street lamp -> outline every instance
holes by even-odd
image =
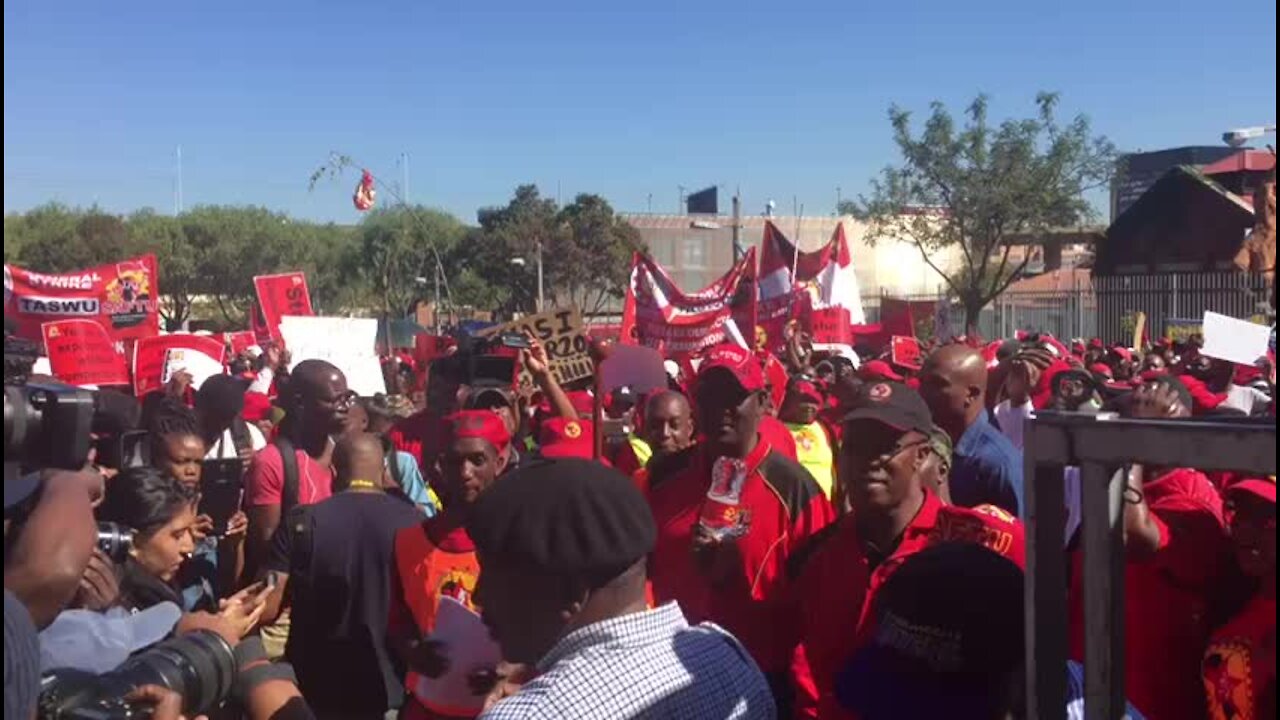
[[[1229,146],[1237,148],[1242,146],[1250,140],[1273,134],[1277,131],[1274,123],[1269,125],[1240,128],[1227,131],[1222,136],[1223,141]]]

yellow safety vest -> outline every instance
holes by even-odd
[[[832,495],[834,472],[834,454],[825,430],[818,421],[806,425],[786,423],[796,443],[798,461],[810,472],[829,500]]]
[[[641,468],[646,467],[653,454],[652,449],[647,442],[633,433],[628,436],[628,442]]]

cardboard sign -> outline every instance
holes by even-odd
[[[546,349],[552,372],[558,383],[563,385],[576,380],[592,377],[595,367],[589,351],[589,344],[580,313],[576,308],[553,310],[525,317],[519,320],[488,328],[476,334],[480,337],[489,337],[503,333],[532,333]],[[521,368],[517,381],[518,389],[523,394],[530,394],[537,388],[528,372]]]
[[[287,273],[254,277],[254,284],[260,309],[265,326],[272,339],[281,340],[280,326],[281,320],[284,316],[310,316],[314,315],[304,272],[292,272]]]
[[[895,365],[914,370],[919,370],[922,366],[922,353],[920,345],[916,337],[894,336],[891,339],[891,360]]]
[[[290,353],[292,365],[311,359],[327,361],[343,371],[349,388],[363,397],[388,392],[376,349],[378,320],[369,318],[343,318],[306,316],[300,317],[286,316],[281,319],[279,330],[283,340]]]
[[[129,373],[123,354],[117,350],[114,341],[98,321],[85,319],[75,319],[43,323],[42,334],[52,375],[64,382],[73,385],[128,385]]]
[[[180,333],[142,339],[136,343],[133,349],[132,364],[134,394],[140,398],[151,392],[160,390],[166,382],[165,375],[166,359],[170,350],[179,348],[192,350],[203,354],[214,360],[221,366],[225,359],[225,344],[214,337]]]
[[[5,318],[14,322],[14,335],[35,341],[42,340],[42,324],[78,318],[97,323],[113,341],[155,336],[159,331],[159,294],[155,255],[147,255],[114,263],[63,274],[43,274],[8,264],[4,264],[5,302]]]
[[[1212,312],[1206,312],[1203,319],[1204,345],[1200,352],[1208,357],[1224,360],[1241,365],[1252,366],[1261,358],[1267,357],[1272,330],[1266,325],[1261,325]]]
[[[192,376],[192,387],[197,390],[201,388],[205,381],[211,377],[223,374],[224,370],[222,362],[200,351],[188,348],[171,348],[167,350],[161,382],[162,386],[167,385],[177,372],[186,372]]]
[[[808,330],[814,343],[821,344],[837,344],[852,345],[851,325],[849,319],[850,315],[848,309],[841,307],[833,307],[821,309],[810,309],[808,313]]]

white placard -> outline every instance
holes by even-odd
[[[177,371],[187,371],[192,377],[192,387],[198,391],[207,379],[215,375],[223,374],[224,368],[219,361],[200,351],[188,348],[171,348],[166,351],[165,363],[161,383],[166,386]]]
[[[1206,356],[1252,367],[1257,360],[1267,355],[1270,336],[1270,327],[1211,312],[1205,312],[1202,328],[1204,345],[1200,352]]]
[[[443,643],[449,662],[449,670],[439,678],[420,678],[416,694],[429,699],[436,708],[447,708],[458,714],[477,712],[482,708],[484,697],[472,693],[468,679],[477,670],[496,667],[501,658],[501,653],[479,615],[452,597],[442,596],[439,601],[434,629],[429,639]]]
[[[378,324],[376,319],[305,316],[285,316],[281,319],[280,331],[291,357],[291,368],[304,360],[323,360],[331,363],[343,371],[349,388],[364,397],[386,392],[385,382],[375,347]]]

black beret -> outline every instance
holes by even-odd
[[[478,550],[489,558],[561,575],[606,582],[652,551],[656,538],[656,526],[646,500],[628,477],[599,463],[581,459],[539,460],[499,478],[475,503],[466,528]]]

